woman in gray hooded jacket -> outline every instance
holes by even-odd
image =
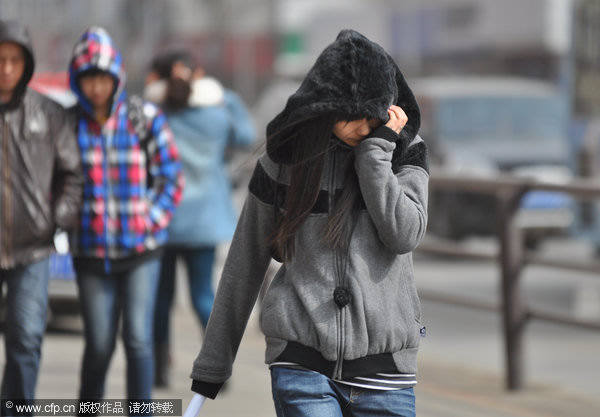
[[[193,391],[213,399],[231,372],[236,352],[271,258],[283,263],[266,292],[261,314],[261,328],[267,339],[266,361],[271,371],[273,396],[278,417],[285,416],[344,416],[413,416],[417,345],[422,331],[420,305],[414,281],[411,254],[426,231],[428,171],[426,145],[417,134],[420,122],[419,108],[397,65],[381,47],[353,30],[344,30],[321,54],[297,91],[289,99],[284,109],[267,126],[267,151],[257,164],[225,265],[203,345],[192,369]]]

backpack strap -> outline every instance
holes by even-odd
[[[144,114],[144,101],[139,95],[130,95],[127,100],[127,117],[133,128],[141,143],[145,145],[149,138],[151,133],[148,117]]]
[[[148,115],[144,111],[144,99],[136,95],[130,95],[127,100],[127,117],[139,139],[140,145],[146,155],[146,168],[148,175],[147,183],[149,188],[152,188],[153,184],[153,178],[149,175],[150,171],[150,160],[152,152],[151,146],[151,141],[152,133],[150,125],[151,121]]]

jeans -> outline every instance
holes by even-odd
[[[413,388],[385,391],[358,388],[337,383],[322,374],[313,371],[292,369],[283,367],[272,367],[271,372],[273,396],[277,417],[415,417],[415,398]]]
[[[81,370],[81,383],[79,397],[85,400],[103,399],[106,375],[115,346],[119,319],[122,314],[122,335],[127,361],[127,391],[129,399],[150,399],[154,375],[152,324],[158,283],[159,259],[151,259],[142,263],[123,273],[106,276],[84,271],[77,271],[77,280],[84,324],[85,346]]]
[[[155,315],[154,330],[155,344],[168,344],[170,328],[169,322],[170,312],[174,298],[176,263],[177,257],[181,256],[185,262],[189,283],[192,305],[202,325],[206,327],[212,308],[214,297],[212,285],[212,271],[215,258],[215,247],[206,247],[202,248],[175,248],[166,249],[162,261],[159,289]]]
[[[48,299],[49,259],[46,258],[38,262],[8,270],[0,270],[0,284],[5,281],[7,285],[6,302],[6,313],[4,327],[6,362],[2,382],[1,399],[34,399],[41,354],[42,339],[45,330]],[[0,415],[8,415],[6,410],[2,409]]]

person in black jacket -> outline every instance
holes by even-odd
[[[76,222],[81,201],[83,180],[79,153],[72,126],[67,120],[67,114],[62,107],[27,87],[34,71],[34,61],[30,39],[25,28],[16,21],[0,21],[0,284],[7,283],[4,330],[6,359],[1,390],[1,400],[29,400],[34,398],[40,360],[41,344],[46,322],[49,270],[48,256],[54,251],[53,237],[57,229],[70,229]],[[7,415],[3,401],[0,415]]]

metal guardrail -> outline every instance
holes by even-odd
[[[520,283],[521,273],[526,265],[536,265],[574,271],[600,273],[600,262],[593,260],[587,263],[574,261],[567,259],[550,259],[542,257],[534,252],[525,250],[520,227],[516,221],[521,199],[528,192],[534,190],[560,192],[567,193],[580,199],[600,199],[600,181],[577,179],[567,183],[549,183],[527,178],[503,176],[492,179],[475,178],[439,172],[430,177],[430,189],[435,189],[473,192],[493,195],[497,199],[499,219],[497,231],[500,247],[496,254],[490,251],[466,249],[454,244],[450,245],[425,243],[419,247],[418,251],[423,252],[480,259],[497,260],[501,271],[502,289],[502,303],[491,303],[429,291],[421,291],[421,296],[425,299],[475,308],[502,312],[506,370],[506,387],[510,390],[520,390],[523,385],[523,333],[528,320],[536,319],[600,331],[600,321],[579,320],[565,315],[531,308],[524,303],[521,296]]]

